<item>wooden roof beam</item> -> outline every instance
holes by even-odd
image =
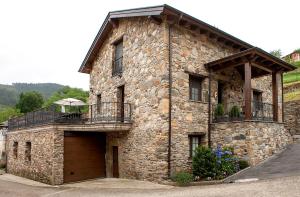
[[[113,28],[118,28],[118,20],[116,19],[111,19],[111,18],[108,20],[110,24],[111,24]]]
[[[162,23],[162,19],[160,17],[152,16],[148,16],[149,19],[154,23],[158,25],[160,25]]]
[[[251,62],[251,65],[254,67],[258,68],[267,72],[272,73],[272,70],[268,68],[258,64],[254,62]]]

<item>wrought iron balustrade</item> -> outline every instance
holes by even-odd
[[[238,101],[234,102],[230,102],[221,104],[213,105],[212,108],[212,122],[226,122],[237,121],[241,121],[245,120],[245,102],[243,101]],[[251,118],[252,120],[263,121],[272,121],[273,119],[273,104],[256,101],[252,101],[251,104]]]
[[[52,123],[57,123],[80,124],[99,122],[104,123],[131,122],[131,106],[129,103],[107,102],[86,106],[80,108],[89,108],[89,113],[83,113],[79,110],[73,110],[73,112],[68,112],[66,113],[60,112],[60,107],[55,105],[45,108],[40,109],[32,112],[27,113],[21,116],[9,119],[8,124],[8,129],[11,130],[19,128],[23,128],[45,124]],[[86,109],[81,111],[87,111]]]
[[[129,103],[113,102],[100,102],[102,103],[95,104],[90,106],[90,121],[95,122],[131,122],[131,106]]]

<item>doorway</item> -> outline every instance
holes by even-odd
[[[113,177],[115,178],[119,178],[119,169],[118,154],[118,146],[113,146]]]

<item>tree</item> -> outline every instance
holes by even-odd
[[[281,58],[282,57],[282,53],[281,49],[278,49],[270,51],[270,54],[276,57]]]
[[[66,98],[73,98],[78,99],[84,102],[86,102],[88,98],[89,94],[88,92],[83,90],[79,88],[72,88],[67,86],[67,87],[62,88],[53,94],[46,102],[44,106],[46,106],[46,107],[51,105],[56,101]]]
[[[21,93],[19,97],[19,100],[16,106],[16,108],[20,110],[21,113],[25,113],[33,111],[37,109],[41,108],[44,102],[43,96],[39,93],[35,91],[30,92],[22,93]]]
[[[0,110],[0,123],[1,123],[8,120],[8,119],[21,114],[17,109],[11,107],[7,107],[9,108],[6,108],[2,110]]]

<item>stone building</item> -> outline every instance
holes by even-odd
[[[174,172],[190,170],[193,151],[200,144],[214,147],[219,144],[233,147],[236,155],[255,165],[286,146],[292,138],[283,125],[282,73],[295,69],[291,65],[259,49],[193,17],[167,5],[109,12],[82,64],[78,72],[90,74],[89,114],[67,113],[63,114],[46,109],[28,114],[22,117],[9,120],[8,145],[8,172],[51,184],[57,184],[99,177],[116,177],[156,181],[166,179]]]

